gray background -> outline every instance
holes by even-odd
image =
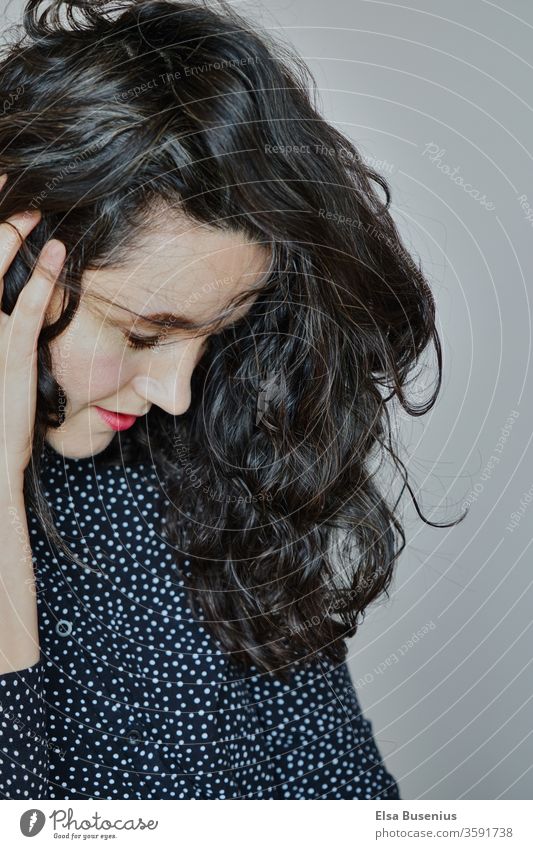
[[[532,99],[533,6],[526,0],[509,0],[499,5],[481,0],[413,0],[408,4],[370,0],[266,0],[238,3],[240,10],[298,49],[313,70],[324,115],[355,141],[363,155],[387,178],[392,190],[392,211],[407,244],[422,260],[436,298],[444,353],[444,386],[435,409],[421,420],[398,418],[402,452],[426,516],[440,522],[457,518],[466,502],[472,504],[467,519],[454,529],[433,529],[420,522],[408,498],[402,503],[409,548],[401,557],[389,600],[376,603],[350,645],[350,666],[360,699],[388,767],[397,778],[403,799],[532,799],[531,542],[533,483],[531,436],[531,292],[533,228],[518,200],[524,194],[533,208]],[[17,20],[24,3],[12,0],[3,20]],[[453,172],[479,194],[474,197],[452,179]],[[425,146],[441,151],[432,162]]]

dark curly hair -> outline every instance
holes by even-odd
[[[58,400],[63,390],[53,376],[49,343],[70,325],[79,303],[83,270],[128,260],[128,251],[162,208],[226,231],[236,231],[270,249],[270,269],[246,318],[212,336],[192,378],[192,401],[187,413],[175,418],[156,406],[99,456],[100,463],[151,458],[161,476],[164,532],[176,550],[176,567],[185,554],[192,565],[188,584],[193,609],[239,666],[255,666],[287,679],[289,667],[323,652],[338,663],[346,657],[346,638],[354,635],[368,605],[388,590],[406,536],[396,513],[400,497],[407,488],[424,523],[445,528],[424,518],[394,444],[390,404],[396,400],[407,414],[420,417],[433,407],[441,384],[442,359],[432,294],[421,269],[403,245],[390,212],[390,189],[385,179],[366,164],[352,143],[322,118],[313,100],[317,85],[305,64],[287,45],[273,42],[221,0],[217,4],[163,0],[65,1],[28,0],[18,37],[3,46],[0,61],[0,171],[10,178],[0,197],[0,220],[35,206],[43,213],[6,274],[2,309],[10,313],[43,244],[52,236],[65,242],[68,256],[58,284],[65,290],[61,318],[43,327],[39,340],[39,381],[32,461],[25,472],[25,495],[55,543],[72,554],[57,532],[41,490],[39,470],[46,431],[62,423]],[[437,377],[426,403],[415,405],[405,395],[412,371],[431,342],[435,352]],[[378,485],[378,471],[387,456],[401,476],[401,495],[391,504]]]

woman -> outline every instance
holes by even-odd
[[[351,143],[320,116],[310,101],[311,78],[303,64],[252,28],[227,5],[169,2],[49,2],[28,1],[20,40],[5,47],[1,62],[0,172],[6,174],[0,196],[0,262],[3,281],[0,343],[3,383],[1,495],[6,516],[2,532],[1,670],[2,734],[1,792],[5,798],[166,798],[399,799],[398,784],[385,767],[346,666],[346,638],[354,635],[367,606],[387,590],[404,540],[402,527],[370,469],[377,455],[389,452],[407,488],[407,473],[392,446],[389,407],[394,398],[413,416],[431,409],[440,385],[441,363],[432,296],[421,271],[405,251],[388,210],[390,198],[387,182],[365,165]],[[423,407],[411,406],[404,390],[410,371],[431,341],[437,354],[438,385]]]

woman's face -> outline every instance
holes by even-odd
[[[217,231],[187,221],[182,223],[174,220],[149,231],[133,253],[127,267],[85,271],[82,281],[83,291],[77,313],[66,330],[51,343],[53,374],[67,396],[60,401],[65,417],[61,427],[47,430],[46,440],[56,451],[69,458],[87,457],[103,451],[114,438],[116,430],[97,409],[143,417],[154,404],[175,416],[185,413],[191,402],[190,386],[192,373],[203,353],[209,334],[235,322],[248,312],[256,295],[224,317],[222,326],[208,330],[177,330],[169,325],[162,327],[147,323],[127,311],[131,310],[144,317],[158,313],[174,313],[194,321],[213,321],[229,306],[232,298],[253,288],[268,271],[269,253],[266,248],[248,241],[241,235]],[[52,297],[49,309],[49,320],[57,318],[62,296],[57,290]],[[160,341],[155,347],[130,348],[127,336],[139,339]],[[90,299],[96,292],[112,300],[111,304]]]

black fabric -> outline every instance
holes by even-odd
[[[80,460],[66,459],[46,445],[43,455],[43,480],[62,535],[87,566],[80,567],[51,547],[35,514],[27,510],[37,580],[41,660],[32,667],[0,676],[0,793],[4,798],[201,799],[400,799],[398,785],[383,763],[369,723],[362,713],[347,666],[319,658],[309,666],[295,667],[289,684],[253,668],[245,678],[228,659],[208,629],[191,615],[186,593],[187,559],[179,571],[158,523],[159,486],[154,467],[149,462],[99,467],[96,456]]]

